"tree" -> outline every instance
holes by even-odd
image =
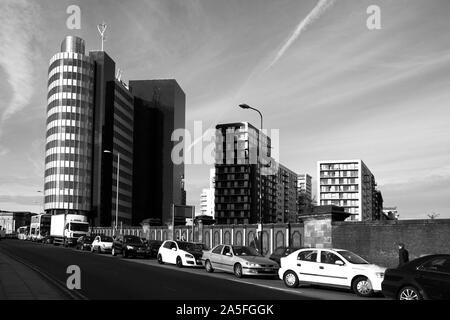
[[[432,214],[428,214],[429,219],[433,220],[437,218],[439,215],[440,217],[440,214],[436,214],[435,212],[430,213]]]

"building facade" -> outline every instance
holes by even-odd
[[[49,213],[55,214],[70,210],[70,212],[88,215],[92,209],[92,174],[93,152],[92,145],[93,137],[95,61],[85,54],[85,44],[82,39],[75,37],[67,37],[62,43],[60,52],[51,57],[48,78],[48,94],[44,188],[45,202],[44,209]]]
[[[317,175],[319,178],[318,188],[317,192],[319,205],[333,205],[345,208],[345,212],[353,215],[346,220],[357,221],[362,221],[373,220],[374,214],[374,194],[376,185],[374,176],[362,160],[331,160],[329,161],[319,161],[317,164]]]
[[[277,183],[277,223],[293,223],[297,222],[298,210],[298,205],[297,200],[298,196],[297,183],[298,178],[297,174],[283,165],[279,164],[278,166]]]
[[[45,174],[45,209],[47,213],[55,214],[62,213],[74,213],[88,216],[90,223],[95,226],[111,226],[115,221],[116,212],[120,223],[127,225],[132,223],[131,208],[133,167],[132,163],[133,155],[134,100],[126,86],[115,78],[115,62],[104,51],[93,51],[86,55],[84,39],[68,36],[62,43],[60,52],[51,58],[49,71]],[[118,191],[116,178],[118,166],[120,175]],[[119,205],[116,210],[115,202],[118,195]]]
[[[298,193],[300,194],[304,194],[305,198],[308,200],[312,201],[312,179],[311,175],[307,174],[298,174],[298,179],[297,183]]]
[[[159,220],[161,224],[166,225],[172,223],[171,205],[185,205],[186,199],[184,188],[184,162],[175,164],[172,158],[172,151],[178,142],[172,141],[172,135],[176,129],[185,129],[185,107],[186,99],[185,94],[176,80],[142,80],[142,81],[129,81],[131,93],[134,97],[134,117],[135,121],[134,142],[134,161],[133,166],[135,173],[133,177],[133,220],[135,225],[146,219]]]
[[[200,198],[200,214],[198,215],[205,216],[209,216],[213,218],[214,218],[215,214],[215,203],[214,205],[215,197],[215,168],[211,169],[210,168],[209,188],[207,188],[203,189]]]

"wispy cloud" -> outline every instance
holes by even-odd
[[[29,104],[33,96],[35,84],[33,80],[34,70],[33,58],[35,54],[33,49],[32,42],[39,19],[39,9],[36,4],[26,0],[2,0],[0,4],[0,20],[2,23],[0,30],[0,65],[5,71],[8,77],[7,81],[12,89],[11,93],[12,97],[8,104],[0,109],[0,127],[14,114],[21,110]]]
[[[319,19],[322,14],[330,7],[334,4],[336,0],[320,0],[314,8],[298,25],[292,34],[284,44],[279,50],[273,60],[269,64],[264,71],[266,71],[276,64],[291,46],[298,38],[305,29],[310,25],[318,19]]]

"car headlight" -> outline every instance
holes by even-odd
[[[384,273],[380,272],[374,274],[377,276],[375,277],[380,278],[384,278]]]
[[[127,245],[126,248],[128,250],[132,250],[135,248],[132,246]]]
[[[246,262],[246,265],[252,267],[259,267],[259,265],[254,263]]]
[[[194,259],[194,256],[190,254],[185,254],[185,258]]]

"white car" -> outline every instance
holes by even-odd
[[[112,237],[107,236],[103,235],[99,235],[94,238],[94,240],[91,246],[91,252],[104,253],[111,253],[113,244],[113,240]]]
[[[316,249],[315,248],[298,250],[285,257],[281,258],[281,267],[278,273],[280,279],[284,281],[285,285],[292,288],[297,287],[300,283],[339,287],[351,289],[359,296],[370,296],[375,292],[382,291],[381,286],[386,268],[371,264],[359,256],[347,250],[335,249]]]
[[[199,266],[203,266],[202,259],[203,253],[202,248],[198,245],[194,243],[179,241],[166,240],[159,249],[157,257],[158,262],[161,264],[167,263],[172,264],[176,264],[180,268],[184,266],[188,266],[192,267]]]

